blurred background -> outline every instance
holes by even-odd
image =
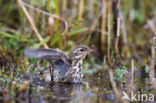
[[[34,59],[30,59],[24,58],[24,49],[28,47],[31,48],[58,48],[62,50],[69,54],[71,50],[80,45],[86,45],[97,51],[89,56],[84,62],[84,71],[86,76],[85,78],[90,84],[90,94],[87,94],[87,96],[95,93],[97,97],[90,100],[92,100],[101,102],[106,100],[110,101],[115,96],[112,93],[112,88],[109,84],[105,85],[109,78],[107,71],[108,71],[108,68],[113,66],[114,80],[120,83],[128,83],[122,78],[126,78],[124,75],[130,71],[132,58],[134,61],[134,67],[136,71],[140,71],[136,75],[144,78],[144,80],[138,83],[139,87],[146,85],[149,77],[151,55],[152,55],[151,47],[156,45],[154,38],[156,35],[156,0],[21,0],[1,0],[0,3],[0,64],[0,83],[1,87],[0,91],[4,95],[2,96],[8,98],[4,94],[3,87],[8,92],[12,86],[11,80],[18,84],[14,87],[19,89],[24,85],[23,82],[30,72],[35,73],[38,71],[32,72],[32,68],[37,65],[43,68],[48,66],[51,64],[47,61],[38,61]],[[81,102],[92,102],[88,100],[90,99],[85,100],[78,96],[77,101],[82,100]],[[104,91],[109,91],[105,97]],[[21,93],[18,89],[16,92]],[[94,83],[91,81],[98,81]],[[93,80],[96,78],[97,76],[97,80]],[[88,93],[88,89],[87,92],[84,93]]]
[[[0,12],[1,44],[1,48],[5,49],[12,49],[19,53],[20,56],[20,49],[26,47],[28,44],[37,48],[42,47],[45,42],[50,48],[59,48],[66,51],[80,45],[84,44],[92,47],[93,46],[97,48],[97,53],[101,59],[105,53],[106,49],[106,37],[109,31],[110,39],[110,46],[113,47],[113,21],[113,17],[112,6],[111,1],[103,0],[62,0],[64,1],[58,0],[25,0],[23,1],[28,12],[42,38],[44,42],[41,43],[35,34],[35,33],[25,14],[16,0],[8,0],[10,1],[1,0],[0,4],[2,8],[1,8]],[[155,7],[155,0],[132,0],[128,1],[120,0],[120,6],[119,15],[121,20],[120,27],[120,39],[119,44],[121,47],[123,55],[125,54],[127,56],[133,55],[134,50],[126,51],[127,48],[130,49],[130,44],[135,45],[136,50],[143,56],[148,52],[149,45],[150,45],[153,32],[148,24],[149,19],[154,21],[156,12]],[[39,9],[41,10],[36,10],[35,8]],[[111,31],[107,30],[109,25],[109,30]]]

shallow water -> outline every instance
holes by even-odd
[[[67,102],[76,103],[74,102],[83,103],[95,103],[100,102],[100,103],[104,102],[111,103],[115,100],[115,96],[112,91],[110,87],[110,85],[108,81],[104,76],[91,75],[87,75],[84,79],[85,83],[83,84],[76,84],[58,83],[44,84],[36,86],[34,87],[40,89],[40,92],[38,93],[36,92],[32,92],[31,97],[31,98],[34,98],[30,100],[32,103],[39,102],[37,103],[54,102],[60,102],[62,103]],[[40,99],[35,99],[35,98],[39,98]]]
[[[35,88],[40,90],[40,92],[33,92],[31,93],[31,97],[29,101],[31,101],[31,103],[37,103],[35,102],[42,103],[47,103],[51,102],[64,103],[86,103],[117,103],[116,98],[114,97],[116,97],[111,87],[111,85],[109,81],[108,75],[104,75],[103,73],[97,73],[99,74],[89,75],[85,75],[84,80],[85,84],[73,84],[59,83],[55,83],[38,85],[34,86]],[[142,74],[138,75],[138,72],[135,80],[137,81],[134,84],[134,93],[144,93],[148,95],[149,93],[153,93],[154,96],[155,92],[155,91],[152,90],[148,82],[148,77],[144,78],[142,78],[143,76]],[[120,90],[121,88],[123,83],[119,82],[118,81],[117,86]],[[145,101],[144,101],[145,103],[147,102]],[[126,86],[125,87],[126,89]]]
[[[24,87],[28,89],[22,89],[21,90],[22,86],[13,89],[12,90],[13,86],[9,86],[10,84],[6,84],[7,80],[4,82],[0,81],[1,88],[0,89],[0,103],[2,102],[6,102],[8,103],[13,102],[22,103],[20,102],[31,103],[117,103],[115,94],[114,93],[110,83],[109,80],[107,72],[105,73],[97,73],[92,75],[86,74],[83,80],[85,82],[82,84],[78,84],[58,83],[47,83],[44,81],[40,79],[40,75],[33,75],[33,79],[31,85],[25,85],[28,87]],[[149,84],[148,76],[145,76],[143,72],[138,71],[135,76],[135,80],[134,87],[135,88],[134,92],[137,93],[140,91],[139,93],[147,93],[145,94],[151,93],[156,94]],[[20,74],[16,73],[14,78],[16,78],[21,77],[15,82],[22,85],[24,81],[28,81],[31,79],[29,75],[30,74]],[[122,90],[123,84],[122,82],[117,82],[117,87],[121,90]],[[6,91],[3,89],[8,85],[8,90]],[[127,85],[125,85],[126,91],[127,89]],[[9,78],[8,81],[10,81]]]

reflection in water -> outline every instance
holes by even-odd
[[[35,75],[33,78],[32,84],[29,84],[28,81],[29,78],[28,77],[25,83],[25,88],[18,90],[15,89],[15,94],[11,95],[4,95],[10,92],[8,91],[4,92],[6,93],[1,92],[3,90],[0,90],[0,100],[2,103],[9,103],[13,102],[20,103],[70,103],[104,103],[113,103],[115,96],[109,86],[108,79],[107,81],[105,77],[87,76],[84,81],[88,82],[88,84],[77,84],[59,83],[47,83],[43,80],[39,78],[41,77],[39,75]],[[3,97],[7,97],[6,99]]]
[[[76,97],[76,95],[83,92],[83,88],[85,86],[82,84],[68,84],[58,83],[56,84],[56,83],[51,85],[53,86],[51,87],[53,92],[53,96],[55,99],[62,100],[72,100],[70,99]]]
[[[59,102],[63,103],[71,101],[73,97],[74,98],[77,97],[77,94],[83,93],[83,88],[86,87],[82,84],[75,84],[59,83],[52,83],[54,84],[50,84],[47,86],[38,86],[39,89],[43,89],[42,90],[40,94],[39,93],[35,94],[35,93],[32,94],[32,98],[30,98],[31,103],[43,103],[48,102],[53,103],[57,102],[59,103]],[[42,96],[44,96],[44,100],[43,98]]]
[[[88,76],[86,79],[88,83],[88,85],[82,84],[77,84],[59,83],[54,83],[48,84],[43,81],[40,80],[36,78],[33,78],[37,80],[37,82],[33,81],[35,89],[36,87],[41,91],[39,92],[34,92],[31,94],[31,98],[29,98],[31,103],[66,103],[73,103],[77,102],[82,103],[86,102],[89,103],[103,103],[104,101],[107,103],[112,103],[112,101],[115,97],[115,95],[111,93],[111,94],[107,91],[110,91],[110,88],[108,88],[109,84],[108,85],[107,80],[104,80],[103,77],[97,77],[92,78]],[[104,90],[105,87],[105,92]]]

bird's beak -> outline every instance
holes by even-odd
[[[88,54],[92,52],[96,52],[94,50],[90,49],[87,51]]]

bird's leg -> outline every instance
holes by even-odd
[[[51,78],[51,83],[53,80],[53,68],[51,67],[49,67],[50,74]]]
[[[51,81],[53,82],[54,69],[53,67],[54,63],[52,62],[51,66],[50,70],[51,68]]]

